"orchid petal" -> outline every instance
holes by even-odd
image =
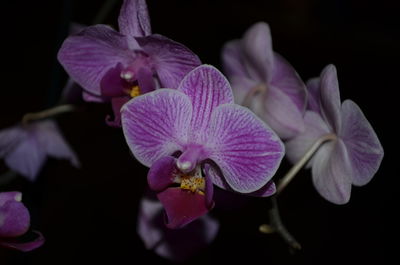
[[[350,161],[345,145],[341,139],[339,139],[335,142],[329,142],[322,145],[313,158],[312,173],[313,182],[315,187],[322,197],[331,202],[337,204],[344,204],[348,202],[350,198],[352,180],[351,179],[351,175],[352,173]]]
[[[184,94],[176,90],[170,89],[160,89],[134,98],[124,105],[121,111],[122,119],[122,125],[126,141],[135,157],[143,164],[149,167],[156,161],[161,158],[172,154],[176,151],[181,149],[182,143],[186,141],[192,112],[192,107],[189,98]]]
[[[248,195],[256,197],[267,197],[271,196],[276,193],[276,188],[275,184],[271,179],[268,183],[258,190],[254,192],[246,194]]]
[[[106,101],[110,101],[112,98],[126,96],[127,92],[123,90],[128,89],[128,84],[125,80],[121,78],[121,72],[123,68],[121,63],[119,63],[115,66],[110,68],[109,69],[104,75],[100,82],[101,93],[101,97]]]
[[[0,158],[3,158],[15,148],[19,143],[19,142],[24,141],[27,137],[27,132],[20,127],[21,126],[16,126],[10,128],[4,129],[0,131]]]
[[[32,181],[36,178],[46,159],[46,152],[39,142],[35,135],[30,134],[27,138],[19,143],[5,158],[5,162],[8,167],[18,173],[26,177]]]
[[[191,222],[207,213],[210,209],[206,207],[206,200],[205,196],[195,192],[195,193],[179,188],[169,188],[157,194],[157,196],[163,205],[165,209],[168,221],[169,222],[165,225],[169,228],[174,229],[183,227]]]
[[[84,101],[89,102],[94,102],[99,103],[104,102],[104,99],[99,95],[95,95],[91,93],[86,92],[88,91],[83,90],[82,93],[82,97]]]
[[[341,115],[340,111],[341,107],[339,88],[336,69],[334,65],[327,65],[323,70],[320,77],[321,79],[320,83],[321,95],[321,106],[322,114],[329,124],[336,132],[340,131],[341,121]]]
[[[177,171],[175,166],[176,162],[176,158],[171,156],[167,156],[161,158],[152,164],[147,176],[148,183],[151,190],[157,191],[161,191],[165,189],[169,186],[174,183],[174,171]]]
[[[0,207],[4,205],[7,202],[12,201],[16,201],[20,202],[22,199],[22,193],[17,191],[13,191],[11,192],[0,192]]]
[[[284,139],[288,139],[293,137],[302,132],[305,128],[303,118],[303,113],[297,107],[294,103],[289,96],[282,91],[272,86],[265,96],[264,111],[264,115],[260,117],[262,117],[280,137]]]
[[[192,139],[196,139],[200,138],[204,142],[208,137],[204,133],[209,124],[212,113],[217,106],[227,103],[233,103],[233,95],[228,81],[215,67],[207,65],[203,65],[198,67],[186,75],[179,86],[178,90],[188,95],[191,100],[193,108],[193,112],[191,122],[191,127]]]
[[[249,193],[258,190],[266,184],[272,177],[275,173],[279,165],[284,154],[284,147],[281,141],[271,129],[248,109],[237,105],[226,104],[215,108],[212,114],[210,128],[207,134],[209,138],[208,147],[211,153],[209,158],[217,164],[227,182],[233,190],[244,193]]]
[[[248,99],[247,98],[251,92],[256,86],[260,84],[259,82],[255,81],[244,76],[231,76],[230,81],[232,88],[235,103],[240,105],[244,105],[248,102],[244,102]],[[255,98],[261,98],[259,92],[257,92],[252,95],[253,98],[252,98],[248,107],[252,110],[258,115],[258,114],[255,110],[255,108],[254,103],[258,100]]]
[[[137,75],[138,83],[140,89],[140,93],[143,94],[153,91],[156,88],[155,83],[153,76],[153,74],[151,70],[147,68],[140,68]]]
[[[125,35],[138,37],[142,36],[146,36],[151,34],[151,28],[147,5],[145,0],[124,0],[120,12],[118,19],[119,29],[121,33]]]
[[[308,92],[308,104],[307,109],[315,112],[321,115],[322,115],[321,111],[320,100],[321,95],[320,94],[320,79],[319,77],[317,78],[313,78],[308,80],[306,84]]]
[[[45,239],[43,235],[40,232],[36,231],[32,231],[37,234],[37,237],[32,241],[23,243],[17,242],[14,241],[16,240],[1,240],[0,238],[0,245],[11,249],[14,249],[25,252],[31,251],[43,245],[45,241]]]
[[[320,115],[315,112],[307,111],[304,117],[305,127],[305,131],[293,138],[292,138],[285,143],[286,149],[286,154],[289,160],[294,164],[302,158],[309,149],[318,139],[327,134],[331,133],[330,129]]]
[[[248,76],[248,74],[243,62],[244,59],[240,40],[234,40],[226,43],[223,48],[222,53],[222,60],[224,73],[228,76],[231,77],[235,76],[244,77]]]
[[[4,237],[14,237],[19,236],[25,233],[29,229],[30,223],[30,217],[29,213],[27,209],[22,202],[14,200],[9,200],[0,206],[0,239]]]
[[[295,104],[301,113],[305,112],[307,101],[307,93],[306,88],[303,82],[300,77],[295,70],[280,54],[274,53],[274,66],[273,70],[272,79],[270,85],[278,88],[286,94]]]
[[[137,41],[142,49],[149,55],[153,62],[153,66],[156,71],[162,87],[169,88],[177,88],[180,82],[186,74],[196,67],[200,65],[201,63],[200,59],[188,48],[181,44],[158,34],[154,34],[149,36],[141,38],[136,38]]]
[[[269,82],[272,78],[274,62],[274,58],[273,54],[272,45],[271,35],[269,25],[263,22],[259,22],[250,27],[246,32],[242,40],[243,50],[245,57],[244,63],[248,72],[252,78],[258,81],[265,81]]]
[[[76,167],[80,167],[80,163],[76,154],[64,138],[55,122],[51,120],[48,120],[40,122],[36,124],[38,132],[37,131],[37,136],[40,147],[45,149],[47,155],[59,159],[65,159],[70,161],[72,165]]]
[[[107,115],[105,120],[108,126],[118,128],[122,127],[121,126],[121,109],[123,105],[129,101],[129,98],[127,97],[115,97],[111,99],[111,103],[113,112],[113,118],[109,115]]]
[[[357,104],[350,100],[345,100],[342,105],[342,129],[340,135],[346,145],[353,171],[352,178],[353,184],[359,186],[367,184],[372,178],[379,168],[380,165],[383,158],[384,151],[375,132],[370,124]]]
[[[86,28],[77,35],[69,37],[65,40],[59,51],[58,56],[59,61],[70,76],[81,86],[89,92],[100,97],[101,92],[100,85],[101,80],[108,70],[119,63],[126,64],[132,59],[127,52],[128,48],[125,37],[108,26],[102,25],[97,25]]]

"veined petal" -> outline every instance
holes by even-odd
[[[279,165],[284,154],[284,147],[282,142],[271,129],[248,109],[237,105],[226,104],[215,108],[211,118],[211,123],[207,134],[208,138],[207,147],[210,151],[210,157],[219,167],[223,175],[227,182],[233,190],[244,193],[250,193],[260,189],[270,180],[275,173]]]
[[[274,86],[285,93],[294,103],[302,114],[305,111],[307,102],[307,93],[305,85],[295,70],[280,54],[274,53],[274,66],[273,70],[272,79],[270,83],[271,86]]]
[[[289,160],[294,164],[301,159],[313,144],[321,137],[332,132],[329,127],[319,114],[311,111],[307,111],[304,117],[305,127],[305,131],[299,134],[295,137],[285,142],[286,150],[286,154]]]
[[[198,67],[186,75],[179,86],[178,90],[189,96],[193,106],[193,115],[191,121],[191,139],[195,141],[205,142],[209,135],[204,134],[209,125],[212,113],[216,107],[222,104],[229,103],[233,103],[233,97],[231,88],[228,81],[215,67],[208,65],[203,65]]]
[[[15,200],[7,200],[4,204],[0,206],[0,240],[4,237],[14,237],[19,236],[25,233],[28,229],[30,225],[30,217],[29,213],[27,209],[22,202]]]
[[[124,105],[121,111],[123,131],[127,142],[134,156],[143,164],[149,167],[156,161],[161,158],[172,154],[176,151],[181,149],[182,143],[186,141],[192,113],[192,108],[190,100],[186,95],[176,90],[170,89],[160,89],[134,98]]]
[[[165,189],[169,186],[174,183],[174,178],[173,174],[176,169],[175,164],[176,166],[176,158],[171,156],[167,156],[161,158],[152,164],[151,168],[148,172],[147,178],[150,189],[154,191],[161,191]]]
[[[125,37],[108,26],[102,25],[97,25],[86,28],[77,35],[68,37],[64,42],[58,53],[58,59],[70,76],[80,85],[91,93],[99,96],[101,93],[100,84],[101,80],[105,74],[110,68],[115,66],[119,63],[126,64],[131,59],[132,55],[128,53],[128,47]]]
[[[293,137],[302,132],[305,128],[303,118],[303,113],[298,108],[288,95],[279,89],[274,87],[270,87],[270,90],[266,92],[264,107],[264,115],[260,117],[262,117],[268,124],[280,137],[284,139],[288,139]]]
[[[320,100],[321,95],[320,94],[320,79],[318,76],[317,78],[313,78],[308,80],[306,84],[308,93],[308,101],[307,110],[310,110],[322,115],[321,111]]]
[[[337,204],[344,204],[348,202],[350,198],[352,179],[351,175],[352,173],[350,161],[345,145],[341,139],[336,140],[338,141],[326,143],[322,146],[320,148],[315,155],[312,162],[312,174],[313,182],[315,187],[322,197],[331,202]]]
[[[239,40],[233,40],[228,42],[223,46],[222,53],[222,60],[224,73],[229,77],[229,79],[234,76],[247,77],[248,77],[248,74],[246,69],[244,65],[243,50],[242,52],[241,41]]]
[[[383,158],[384,152],[379,140],[375,132],[370,124],[357,104],[350,100],[343,101],[341,112],[342,116],[342,126],[340,136],[343,140],[347,148],[353,172],[352,177],[353,184],[359,186],[367,184],[372,178],[378,169]]]
[[[276,188],[275,184],[271,179],[268,183],[258,190],[254,192],[248,194],[248,195],[258,197],[267,197],[271,196],[276,193]]]
[[[269,25],[263,22],[258,22],[249,28],[244,35],[243,40],[242,38],[243,51],[245,55],[245,59],[244,61],[247,71],[254,80],[260,81],[264,81],[269,82],[272,78],[274,63],[274,57],[273,53],[271,35]]]
[[[151,29],[150,20],[148,12],[147,5],[145,0],[124,0],[120,12],[118,19],[119,29],[121,33],[125,35],[138,37],[142,36],[146,36],[151,34]]]
[[[152,58],[153,66],[156,71],[162,87],[169,88],[177,88],[183,77],[193,69],[201,64],[200,59],[192,51],[182,44],[181,44],[158,34],[154,34],[149,36],[136,39],[142,49]]]
[[[340,95],[336,69],[334,65],[327,65],[323,70],[320,77],[321,79],[320,83],[321,95],[321,106],[322,114],[329,124],[336,132],[340,132],[341,120],[341,115],[340,111],[341,107]]]
[[[243,105],[247,103],[246,101],[249,93],[258,85],[260,84],[259,82],[255,81],[244,76],[233,76],[229,79],[231,84],[235,103],[239,105]],[[256,101],[255,97],[259,97],[259,93],[257,92],[253,94],[255,95],[251,95],[251,103],[249,107],[254,111],[255,111],[253,107],[255,101]],[[258,115],[257,111],[256,114]]]
[[[163,205],[165,209],[167,215],[168,223],[165,225],[169,228],[173,229],[180,228],[186,225],[200,217],[206,214],[210,210],[206,206],[206,200],[205,196],[195,192],[195,193],[179,188],[169,188],[157,194],[157,196]]]

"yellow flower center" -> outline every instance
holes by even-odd
[[[205,181],[203,177],[199,176],[183,175],[181,178],[180,188],[183,189],[188,190],[192,192],[197,192],[203,195],[204,195],[205,183]]]
[[[140,89],[138,85],[134,86],[133,86],[130,91],[129,94],[132,98],[134,98],[140,95]]]

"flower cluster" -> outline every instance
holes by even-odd
[[[82,96],[85,101],[111,103],[114,118],[106,117],[107,125],[121,127],[127,144],[135,159],[149,168],[147,180],[150,191],[141,201],[137,229],[146,246],[166,258],[180,260],[196,252],[214,239],[218,231],[218,221],[206,214],[219,203],[214,197],[215,191],[222,190],[246,196],[268,197],[279,193],[295,174],[290,174],[280,181],[273,178],[285,154],[298,171],[303,165],[310,168],[315,189],[327,200],[336,204],[349,202],[352,184],[362,186],[369,182],[379,168],[383,155],[383,149],[376,134],[358,106],[350,99],[341,103],[335,65],[328,65],[318,78],[309,79],[307,86],[286,59],[272,50],[272,39],[268,24],[261,22],[254,24],[244,34],[243,38],[226,42],[222,52],[223,75],[215,66],[202,64],[198,56],[182,44],[161,35],[152,33],[147,6],[145,0],[124,0],[118,18],[119,32],[106,25],[97,25],[85,27],[66,39],[59,50],[58,59],[72,80],[67,87],[73,87],[72,81],[82,87]],[[34,181],[47,156],[69,160],[75,167],[80,166],[76,155],[62,137],[54,121],[43,120],[0,131],[0,156],[12,170]],[[0,245],[29,250],[43,244],[42,237],[33,242],[20,244],[8,239],[25,234],[29,225],[29,213],[20,201],[20,193],[0,193]],[[177,256],[176,248],[184,250],[182,256]]]

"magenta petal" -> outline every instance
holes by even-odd
[[[6,202],[13,201],[21,201],[22,197],[22,193],[17,191],[12,191],[14,192],[0,192],[0,207],[4,205]]]
[[[121,8],[118,20],[119,28],[120,32],[125,35],[133,36],[137,37],[150,35],[151,31],[150,20],[147,7],[145,0],[124,0],[123,4]]]
[[[167,222],[166,227],[173,229],[180,228],[186,225],[207,213],[209,210],[206,206],[206,199],[204,195],[202,195],[178,188],[169,188],[157,194],[157,196],[163,205],[165,209],[167,217]]]
[[[347,150],[350,158],[353,171],[352,178],[353,184],[359,186],[367,184],[372,178],[378,169],[383,158],[384,152],[379,140],[375,132],[370,124],[357,104],[350,100],[345,100],[342,105],[342,129],[339,135],[346,145]]]
[[[143,241],[147,249],[150,249],[162,257],[175,261],[183,261],[204,249],[216,236],[218,231],[219,225],[217,221],[209,216],[205,215],[184,227],[180,229],[168,229],[163,222],[162,207],[161,202],[143,198],[140,204],[140,210],[138,218],[138,223],[137,230],[138,234]]]
[[[192,114],[192,107],[189,98],[184,94],[176,90],[170,89],[160,89],[134,98],[124,105],[121,111],[122,119],[122,125],[126,141],[135,157],[143,164],[149,167],[160,158],[171,155],[175,152],[181,149],[182,145],[186,142],[190,121]]]
[[[111,99],[112,108],[114,117],[113,116],[113,120],[110,115],[106,116],[106,123],[111,127],[120,128],[121,126],[121,109],[123,105],[129,101],[129,97],[123,96],[125,97],[115,97]]]
[[[138,84],[140,88],[141,94],[144,94],[152,91],[156,89],[155,81],[153,76],[153,72],[148,68],[140,68],[137,74]]]
[[[305,111],[307,102],[307,93],[305,85],[293,67],[283,57],[276,53],[274,53],[274,64],[272,80],[271,79],[270,85],[276,87],[287,95],[292,100],[302,114]]]
[[[270,181],[260,189],[254,192],[250,193],[246,194],[248,195],[258,197],[267,197],[271,196],[276,193],[276,188],[275,184],[272,180]]]
[[[193,111],[191,122],[191,134],[192,139],[197,139],[200,137],[205,137],[205,139],[200,139],[204,141],[209,137],[204,133],[210,122],[211,114],[217,106],[227,103],[233,103],[233,97],[229,82],[215,67],[207,65],[203,65],[198,67],[186,75],[179,86],[178,90],[188,95],[192,103]]]
[[[128,54],[128,48],[126,38],[108,26],[102,25],[97,25],[86,28],[77,35],[69,37],[65,40],[58,54],[58,59],[70,76],[80,85],[89,92],[98,96],[101,94],[100,81],[110,68],[113,67],[119,63],[126,64],[131,60],[132,55]]]
[[[149,55],[153,62],[153,66],[156,71],[162,87],[167,88],[177,88],[183,77],[193,69],[201,64],[200,59],[190,49],[179,43],[158,34],[154,34],[149,36],[141,38],[135,38],[145,53]]]
[[[284,147],[282,142],[271,129],[248,109],[237,105],[226,104],[215,108],[211,118],[211,123],[207,132],[208,140],[207,144],[211,153],[209,157],[219,166],[223,175],[227,182],[233,190],[244,193],[249,193],[258,190],[266,184],[272,178],[280,164],[282,158],[284,154]]]
[[[149,171],[147,177],[148,183],[151,190],[157,191],[161,191],[165,189],[169,186],[174,183],[174,171],[177,171],[175,166],[176,162],[176,158],[171,156],[168,156],[161,158],[155,162],[154,162]]]
[[[312,163],[312,176],[314,185],[318,192],[327,200],[336,204],[344,204],[348,202],[350,198],[352,179],[352,170],[349,157],[345,145],[341,139],[336,140],[338,141],[326,143],[322,146],[320,148],[314,156]]]
[[[30,225],[30,217],[29,213],[27,209],[22,202],[14,200],[9,200],[0,206],[0,239],[4,237],[14,237],[19,236],[25,233],[28,229]]]
[[[334,65],[327,65],[323,70],[320,77],[321,102],[321,106],[322,114],[329,124],[336,132],[340,131],[341,121],[341,115],[340,111],[341,107],[339,88],[336,69]]]
[[[320,94],[320,79],[319,77],[317,78],[313,78],[308,80],[306,84],[308,92],[308,104],[307,109],[313,111],[322,115],[321,111],[320,100],[321,95]]]
[[[118,97],[126,96],[127,92],[123,90],[130,88],[128,84],[125,80],[121,78],[121,72],[123,68],[121,64],[119,63],[114,67],[112,67],[106,72],[101,80],[100,84],[101,92],[101,97],[105,100],[110,100],[111,98]]]
[[[237,76],[244,77],[248,76],[247,70],[245,68],[243,61],[243,54],[241,46],[241,41],[239,40],[232,40],[234,41],[227,42],[224,46],[222,52],[222,57],[223,69],[225,74],[230,77]]]
[[[37,238],[34,240],[29,242],[23,243],[19,243],[9,240],[2,240],[0,237],[0,246],[3,246],[12,249],[14,249],[25,252],[31,251],[43,245],[45,241],[45,239],[41,233],[37,231],[32,231],[35,232],[37,234]]]
[[[246,32],[242,40],[243,50],[245,57],[244,63],[249,74],[253,79],[260,81],[265,81],[269,82],[272,78],[274,63],[271,35],[269,25],[263,22],[259,22],[250,27]]]

